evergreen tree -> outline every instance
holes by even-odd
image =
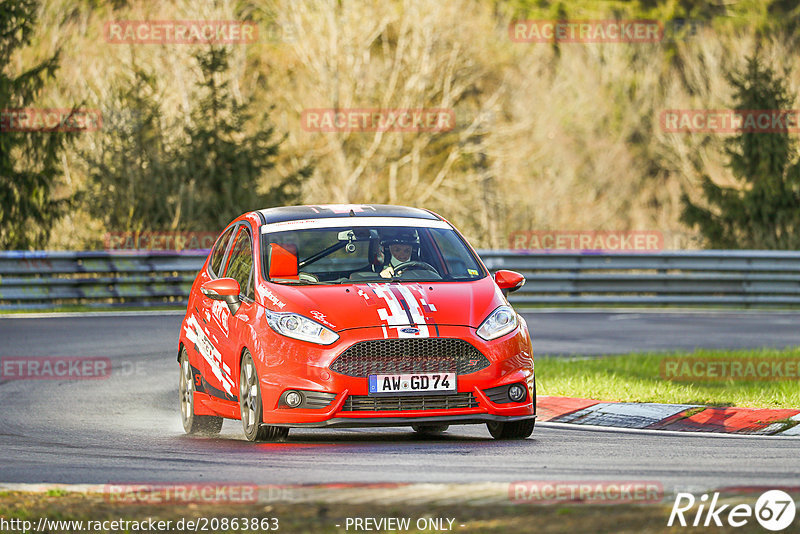
[[[11,110],[31,106],[48,80],[53,77],[59,65],[58,53],[15,76],[10,72],[11,58],[16,50],[29,44],[35,27],[38,4],[35,0],[0,0],[0,113],[4,114],[0,131],[0,249],[45,248],[54,221],[63,213],[68,203],[66,199],[54,200],[53,190],[61,173],[60,155],[71,134],[65,132],[43,131],[26,132],[18,131],[10,124]]]
[[[132,82],[126,82],[116,90],[114,110],[106,113],[102,135],[95,150],[82,155],[87,165],[88,187],[84,195],[86,207],[90,214],[104,222],[109,231],[157,231],[171,229],[177,225],[176,198],[177,181],[167,138],[168,127],[162,125],[162,112],[155,77],[138,67],[134,67]]]
[[[708,207],[695,205],[684,192],[682,221],[691,227],[697,226],[711,248],[754,249],[800,249],[800,171],[794,142],[787,131],[769,133],[744,131],[731,139],[725,150],[729,159],[728,167],[741,186],[736,188],[722,187],[712,182],[708,176],[702,177],[702,187]],[[757,53],[748,59],[744,74],[729,76],[730,81],[735,88],[736,110],[787,110],[792,108],[793,102],[784,82],[772,69],[763,65]]]
[[[247,126],[255,120],[250,101],[238,103],[233,95],[228,81],[222,80],[229,67],[227,48],[214,47],[196,55],[203,77],[198,86],[196,103],[191,113],[191,125],[186,128],[186,144],[180,152],[181,174],[186,181],[181,192],[181,214],[187,229],[208,230],[221,228],[244,211],[299,202],[302,182],[311,175],[312,168],[307,166],[286,177],[266,192],[258,192],[259,181],[274,167],[279,148],[284,139],[274,139],[275,131],[265,113],[258,119],[264,125],[252,134],[246,134]]]

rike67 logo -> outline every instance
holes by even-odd
[[[782,531],[792,524],[796,514],[796,505],[792,497],[786,492],[779,490],[769,490],[762,494],[753,506],[749,504],[738,504],[731,507],[731,504],[718,504],[719,493],[715,492],[709,501],[709,494],[703,494],[698,500],[691,493],[678,493],[666,526],[673,526],[676,520],[680,526],[717,526],[722,527],[725,523],[732,527],[740,527],[745,525],[754,517],[759,524],[764,528],[771,531]]]

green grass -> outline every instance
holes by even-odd
[[[759,358],[786,358],[800,360],[800,347],[785,349],[735,350],[700,350],[689,353],[685,352],[664,354],[640,353],[581,359],[546,357],[536,359],[537,390],[540,395],[579,397],[612,401],[635,402],[680,403],[721,406],[732,406],[774,408],[800,408],[800,389],[797,379],[769,381],[722,380],[714,381],[673,381],[662,378],[660,365],[663,358],[726,359]]]

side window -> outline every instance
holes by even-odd
[[[218,240],[212,252],[210,267],[211,273],[218,278],[220,275],[220,268],[222,265],[223,258],[234,227],[231,227],[226,230]]]
[[[253,262],[250,236],[246,229],[242,227],[237,236],[230,253],[230,260],[225,275],[227,277],[235,279],[240,284],[241,293],[251,298],[254,298],[254,288],[252,288],[251,280],[253,271]]]

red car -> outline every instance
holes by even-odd
[[[536,394],[531,340],[525,321],[508,303],[507,294],[525,283],[522,274],[499,270],[492,278],[474,250],[450,223],[430,211],[406,207],[375,205],[323,205],[273,208],[246,213],[231,223],[221,234],[193,284],[179,338],[180,404],[183,424],[187,433],[218,433],[224,418],[241,419],[248,441],[285,439],[290,428],[408,426],[421,433],[439,433],[456,424],[486,423],[493,438],[522,439],[531,435],[534,427]]]

